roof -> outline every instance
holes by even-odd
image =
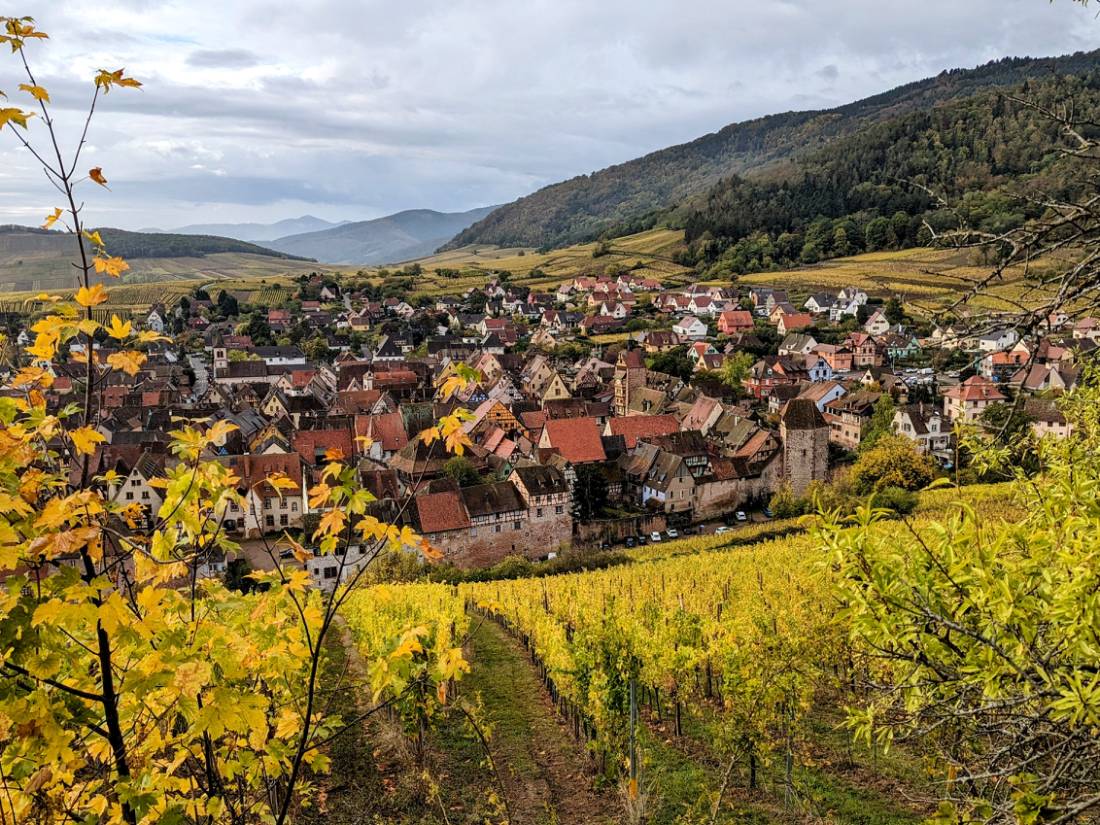
[[[541,466],[524,466],[515,468],[514,472],[530,496],[543,496],[568,492],[569,484],[564,474],[556,467]]]
[[[355,426],[357,435],[366,436],[379,443],[384,451],[397,451],[403,448],[408,441],[408,436],[401,411],[374,415],[356,415]]]
[[[626,449],[633,449],[636,445],[639,437],[663,435],[677,432],[680,426],[675,416],[669,414],[658,415],[618,416],[610,419],[608,423],[608,434],[613,435],[620,435],[624,437]]]
[[[812,400],[804,398],[795,398],[787,402],[781,414],[781,419],[787,430],[807,430],[824,428],[828,427],[827,422]]]
[[[1005,400],[1004,396],[992,381],[982,376],[972,376],[956,386],[951,388],[945,393],[945,397],[962,401],[975,401],[979,400],[996,401]]]
[[[467,528],[471,524],[461,494],[453,489],[443,492],[433,493],[417,496],[415,500],[422,533],[428,534]]]
[[[514,484],[508,481],[470,486],[461,490],[462,500],[471,518],[511,513],[526,510],[526,505]]]
[[[606,457],[601,440],[598,423],[593,417],[551,419],[547,421],[544,430],[550,447],[557,449],[564,459],[573,463],[596,462],[604,461]]]

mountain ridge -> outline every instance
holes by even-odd
[[[461,232],[444,247],[445,251],[474,243],[547,248],[589,241],[605,235],[619,235],[650,228],[664,214],[731,175],[766,176],[780,166],[863,128],[902,115],[980,93],[1052,75],[1100,71],[1100,50],[1053,57],[1009,57],[968,69],[953,69],[833,108],[778,113],[731,124],[689,142],[659,150],[587,175],[580,175],[543,188],[503,206]]]
[[[292,235],[272,241],[268,246],[277,251],[312,258],[328,263],[369,265],[401,262],[429,255],[465,228],[484,217],[498,207],[488,206],[462,212],[447,213],[429,209],[411,209],[367,221],[351,222],[329,229]]]

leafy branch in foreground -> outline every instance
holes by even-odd
[[[873,530],[879,514],[867,510],[857,530],[827,524],[821,531],[836,577],[836,590],[855,651],[859,699],[849,718],[856,732],[869,740],[915,739],[937,751],[947,767],[938,822],[1057,823],[1094,820],[1100,804],[1100,508],[1096,494],[1100,481],[1100,391],[1094,379],[1068,396],[1063,405],[1076,435],[1060,441],[1045,439],[1038,445],[1045,472],[1031,480],[1020,470],[1017,487],[1026,516],[1020,523],[990,523],[964,502],[959,515],[939,523],[911,527],[907,536]]]
[[[121,496],[122,477],[112,471],[95,476],[91,459],[107,439],[99,429],[103,388],[112,372],[140,373],[147,357],[141,347],[160,338],[116,316],[102,323],[97,309],[111,300],[104,283],[126,271],[126,261],[108,253],[100,233],[86,229],[76,188],[89,181],[106,189],[108,177],[98,165],[82,175],[76,171],[100,94],[141,85],[122,70],[100,70],[76,148],[66,153],[51,115],[49,91],[37,82],[25,53],[27,44],[47,39],[30,18],[1,18],[0,42],[17,54],[27,81],[18,85],[38,109],[0,108],[0,130],[12,133],[40,165],[64,203],[45,216],[44,228],[63,227],[73,239],[77,287],[72,305],[42,294],[53,309],[30,328],[34,336],[10,385],[18,393],[0,400],[0,682],[0,822],[284,822],[311,798],[306,773],[326,770],[324,747],[343,728],[321,697],[319,681],[328,636],[340,610],[374,559],[388,548],[412,549],[431,559],[440,555],[411,531],[367,516],[372,498],[340,455],[330,455],[319,482],[309,492],[309,507],[323,512],[310,551],[289,536],[283,538],[298,563],[314,552],[339,556],[339,587],[324,595],[311,589],[308,571],[287,563],[269,543],[273,569],[251,574],[257,586],[245,595],[203,575],[210,561],[240,549],[225,531],[226,514],[249,506],[248,490],[227,464],[206,459],[234,426],[197,420],[171,433],[173,461],[161,483],[164,501],[154,514]],[[66,346],[83,373],[80,402],[52,411],[46,396]],[[442,418],[422,436],[425,442],[459,454],[468,444],[457,413]],[[460,650],[447,649],[445,663],[428,657],[432,670],[455,680],[465,671]],[[399,669],[374,686],[380,702],[394,702],[401,693]],[[365,550],[366,561],[349,569],[347,548],[354,542]],[[280,492],[296,485],[273,475],[256,483]],[[442,390],[448,396],[470,380],[465,367]],[[29,136],[36,121],[45,125],[41,145]],[[105,335],[113,350],[104,358],[95,337]]]

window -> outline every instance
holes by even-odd
[[[555,514],[559,515],[563,514],[564,510],[564,509],[563,505],[559,505],[555,506]]]
[[[132,487],[136,487],[140,485],[140,480],[138,479],[132,479],[130,483]]]
[[[274,527],[274,516],[270,515],[265,516],[265,523],[267,527]]]
[[[149,500],[150,496],[150,495],[149,491],[143,491],[142,490],[141,495],[142,500]]]
[[[513,529],[516,530],[520,530],[521,528],[521,521],[517,521],[519,520],[513,522]]]
[[[297,500],[293,500],[292,502],[291,500],[291,511],[296,513],[297,511],[298,513],[298,504]]]
[[[126,491],[125,496],[126,500],[131,501],[134,499],[134,495],[132,491]]]
[[[280,526],[287,526],[288,524],[288,516],[286,515],[280,515]]]
[[[536,509],[536,516],[540,518],[543,516],[543,509],[544,508],[540,507]]]
[[[264,509],[269,510],[272,508],[272,500],[269,498],[264,500]]]
[[[323,575],[325,579],[332,579],[336,578],[339,569],[335,566],[326,566],[323,571]]]
[[[494,527],[494,532],[499,533],[500,533],[502,528],[500,524],[496,524]]]

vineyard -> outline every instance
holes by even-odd
[[[526,652],[565,727],[589,754],[591,774],[604,783],[640,782],[667,800],[676,793],[668,764],[687,753],[704,766],[724,765],[724,770],[695,779],[699,796],[717,792],[718,775],[753,794],[766,785],[772,798],[807,813],[821,803],[821,786],[839,781],[822,772],[825,750],[854,747],[838,728],[837,703],[849,665],[845,628],[836,615],[819,538],[812,530],[819,518],[747,526],[744,535],[702,536],[633,551],[632,564],[594,571],[539,578],[453,585],[437,584],[383,585],[353,595],[347,616],[360,650],[367,659],[411,648],[427,662],[440,660],[486,623],[503,630]],[[948,523],[962,501],[982,520],[1014,519],[1019,515],[1005,484],[923,493],[914,524]],[[874,791],[844,779],[839,805],[851,808],[844,821],[874,822],[858,813],[860,805],[887,806],[887,822],[915,820],[918,811],[885,803]],[[921,784],[918,754],[876,758],[883,781]],[[412,736],[423,729],[422,704],[403,723]],[[883,522],[877,530],[897,532],[898,522]],[[471,664],[476,675],[483,665],[475,657]]]

